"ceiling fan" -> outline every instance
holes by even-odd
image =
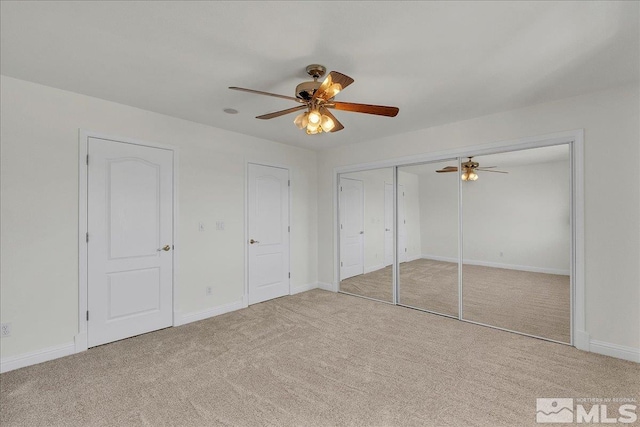
[[[505,174],[509,172],[494,170],[497,166],[492,166],[480,167],[479,163],[472,160],[474,156],[468,157],[468,161],[461,163],[461,165],[463,172],[461,175],[461,181],[474,181],[478,179],[477,171],[488,172],[503,173]],[[438,173],[455,172],[459,171],[457,166],[447,166],[441,169],[435,171]]]
[[[283,110],[259,116],[255,118],[266,120],[299,111],[306,110],[295,118],[294,123],[300,129],[306,129],[306,134],[316,134],[324,132],[336,132],[345,128],[328,109],[332,109],[391,117],[395,117],[400,110],[396,107],[334,101],[334,97],[342,90],[354,82],[352,78],[332,70],[322,83],[317,80],[326,73],[326,68],[318,64],[313,64],[306,67],[307,73],[312,77],[314,81],[306,81],[296,86],[295,97],[270,93],[256,90],[238,87],[229,87],[229,89],[292,100],[302,105]]]

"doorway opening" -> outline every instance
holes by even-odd
[[[174,302],[175,200],[175,186],[176,154],[174,148],[146,142],[106,136],[88,132],[80,132],[79,231],[79,332],[76,338],[76,351],[168,327],[173,325]]]

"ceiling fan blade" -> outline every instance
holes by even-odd
[[[330,131],[331,133],[339,131],[343,129],[344,129],[344,127],[337,119],[327,108],[321,107],[320,109],[320,113],[324,115],[326,115],[332,119],[334,123],[334,128]]]
[[[311,100],[314,100],[318,98],[328,100],[334,97],[342,90],[354,82],[352,78],[336,71],[331,71],[320,86],[315,92]]]
[[[282,116],[288,114],[298,111],[306,109],[308,107],[305,105],[301,105],[292,108],[275,112],[255,117],[258,119],[264,119],[264,120]]]
[[[458,171],[458,168],[454,166],[448,166],[444,168],[439,170],[436,170],[437,173],[456,172]]]
[[[244,88],[238,87],[229,87],[229,89],[247,92],[257,94],[280,98],[290,100],[301,103],[306,103],[305,101],[295,97],[288,96],[276,94],[271,93],[267,92]]]
[[[482,172],[487,172],[502,173],[507,174],[510,173],[505,171],[489,170],[482,170]]]
[[[398,114],[399,110],[397,107],[363,104],[343,102],[333,102],[327,105],[328,108],[334,108],[338,110],[362,113],[385,116],[394,117]]]
[[[486,167],[480,167],[476,168],[477,170],[481,170],[495,168],[498,166],[490,166]]]

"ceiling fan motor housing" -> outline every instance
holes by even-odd
[[[295,96],[300,99],[306,100],[307,101],[311,99],[316,90],[320,87],[322,83],[318,81],[308,81],[297,85],[296,90]]]
[[[471,160],[468,161],[463,163],[462,162],[462,167],[465,168],[474,169],[478,167],[479,167],[479,163]]]

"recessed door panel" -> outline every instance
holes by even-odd
[[[108,220],[109,251],[111,259],[141,256],[158,256],[160,216],[160,165],[150,163],[138,158],[127,159],[107,160],[108,208],[107,212]]]
[[[274,253],[264,253],[256,256],[256,262],[255,266],[261,273],[257,279],[256,287],[272,286],[281,282],[283,273],[281,267],[283,263],[283,254],[279,251]]]
[[[110,321],[127,316],[137,316],[146,314],[152,311],[156,311],[160,309],[160,268],[150,268],[139,270],[118,272],[107,274],[108,297],[106,301],[108,313],[107,320]]]
[[[254,221],[256,222],[255,227],[261,231],[260,241],[262,245],[277,244],[281,244],[284,237],[282,219],[283,211],[283,204],[281,187],[282,183],[278,177],[272,176],[260,176],[255,179],[255,216]]]

